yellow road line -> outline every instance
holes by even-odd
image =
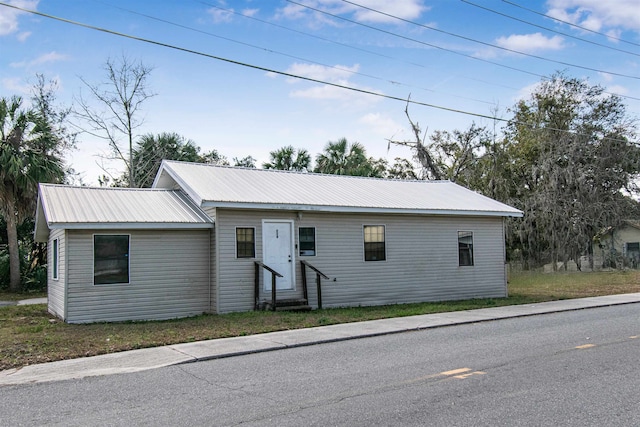
[[[595,347],[595,344],[585,344],[583,345],[577,346],[574,348],[579,349],[585,349]]]
[[[437,375],[446,376],[451,376],[471,371],[471,369],[469,368],[461,368],[459,369],[441,372],[440,374]]]

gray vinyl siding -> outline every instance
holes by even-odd
[[[210,305],[209,277],[210,271],[210,230],[85,230],[81,231],[67,230],[68,271],[67,282],[67,321],[71,323],[135,320],[154,320],[190,316],[209,311]],[[130,284],[93,284],[93,234],[130,234],[129,263]]]
[[[300,267],[300,259],[306,260],[336,281],[322,280],[323,307],[389,304],[506,296],[506,280],[504,262],[503,220],[499,217],[472,217],[325,213],[303,212],[299,218],[297,212],[277,211],[249,211],[218,209],[217,223],[219,263],[218,280],[218,311],[223,312],[251,310],[253,306],[253,259],[235,259],[235,227],[256,227],[256,260],[262,260],[261,228],[263,219],[294,219],[294,234],[298,240],[298,227],[316,227],[316,256],[300,257],[295,252],[296,274],[296,293],[302,294]],[[364,261],[363,225],[385,225],[386,261]],[[462,267],[458,265],[458,231],[473,231],[474,266]],[[310,303],[316,307],[315,274],[308,270],[308,278]]]
[[[47,258],[48,274],[48,311],[52,314],[65,320],[65,295],[66,273],[66,235],[65,230],[59,229],[51,230],[48,242]],[[53,247],[53,241],[58,238],[58,280],[53,279],[53,271],[54,265],[53,258],[54,254]]]
[[[216,214],[216,209],[211,207],[202,209],[214,222],[214,227],[210,231],[210,255],[209,260],[210,266],[210,303],[209,312],[217,312],[217,270],[216,241],[217,243],[215,222]]]

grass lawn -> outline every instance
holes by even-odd
[[[583,273],[533,274],[524,273],[512,275],[509,286],[509,297],[498,299],[480,299],[448,302],[409,304],[387,306],[329,309],[295,313],[283,312],[251,312],[220,315],[203,315],[191,318],[163,321],[144,322],[102,323],[79,325],[66,324],[48,314],[45,305],[0,307],[0,370],[37,363],[171,344],[276,331],[384,318],[530,303],[563,299],[640,292],[640,271],[615,272]],[[32,298],[43,296],[30,294],[27,298],[23,295],[12,299]],[[0,300],[5,300],[5,294],[0,293]]]

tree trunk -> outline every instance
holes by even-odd
[[[21,285],[20,260],[17,227],[17,219],[15,209],[15,202],[12,191],[9,191],[6,209],[7,213],[6,222],[7,230],[10,273],[10,291],[20,291]]]

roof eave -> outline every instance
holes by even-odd
[[[335,206],[293,204],[226,202],[204,201],[201,206],[206,207],[237,209],[289,210],[298,211],[324,212],[349,213],[400,214],[431,215],[479,216],[502,217],[523,217],[523,211],[493,211],[471,210],[439,209],[418,209],[396,208],[372,207]]]
[[[82,223],[57,223],[49,224],[49,229],[74,229],[78,230],[95,229],[116,229],[139,230],[168,229],[172,230],[189,229],[209,229],[214,227],[214,222],[202,223],[166,223],[168,222],[152,223],[104,222],[94,223]]]

